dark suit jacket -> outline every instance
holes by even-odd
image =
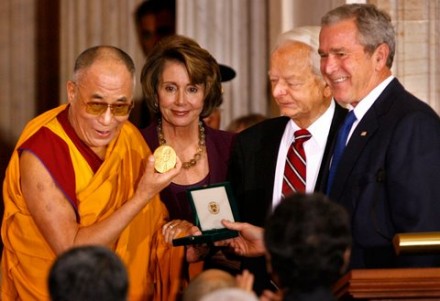
[[[395,78],[386,88],[361,120],[350,138],[335,176],[330,198],[346,207],[352,218],[353,246],[351,268],[375,268],[409,266],[440,266],[440,256],[395,256],[392,246],[392,238],[396,233],[407,232],[440,231],[440,118],[428,105],[408,93]],[[326,178],[322,183],[321,190],[325,186]]]
[[[228,177],[231,182],[236,198],[239,210],[240,220],[259,226],[264,226],[267,217],[271,212],[274,179],[279,146],[287,123],[290,119],[287,117],[279,117],[264,121],[238,134],[234,143]],[[264,288],[269,288],[264,257],[243,260],[243,268],[249,269],[255,276],[255,288],[258,294]],[[324,154],[323,162],[326,162],[329,155],[330,143],[336,132],[347,111],[337,104],[332,122],[327,143]],[[320,186],[322,176],[320,171],[318,176],[316,188]]]

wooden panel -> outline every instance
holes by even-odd
[[[440,300],[440,268],[419,268],[409,269],[381,269],[353,270],[340,279],[336,284],[334,288],[335,295],[341,300],[356,300],[360,299],[373,300]]]

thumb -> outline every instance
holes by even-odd
[[[150,155],[148,158],[147,162],[146,169],[148,172],[153,173],[155,172],[155,169],[154,165],[155,163],[155,159],[153,155]]]
[[[242,228],[242,223],[236,222],[232,222],[228,220],[224,219],[221,221],[224,226],[229,229],[234,230],[241,230]]]

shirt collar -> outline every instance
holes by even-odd
[[[325,112],[315,121],[306,129],[312,134],[312,139],[318,143],[319,147],[325,147],[327,140],[328,133],[329,131],[334,114],[335,108],[335,104],[332,99],[329,106]],[[300,128],[291,118],[287,127],[287,137],[292,137],[295,131],[299,130]],[[285,141],[290,145],[294,139],[292,138],[291,141]]]
[[[349,105],[348,106],[349,111],[354,110],[354,113],[357,119],[357,121],[360,121],[366,113],[369,110],[376,100],[388,85],[394,78],[395,77],[391,75],[383,81],[377,86],[365,97],[353,108],[353,106]]]

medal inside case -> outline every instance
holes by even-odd
[[[178,246],[192,244],[212,243],[216,241],[232,238],[238,236],[238,232],[233,230],[229,230],[222,225],[221,220],[224,219],[231,221],[239,221],[237,206],[229,182],[226,182],[217,184],[194,188],[187,190],[187,196],[193,210],[195,225],[201,230],[202,235],[189,236],[178,238],[173,240],[173,245]]]

